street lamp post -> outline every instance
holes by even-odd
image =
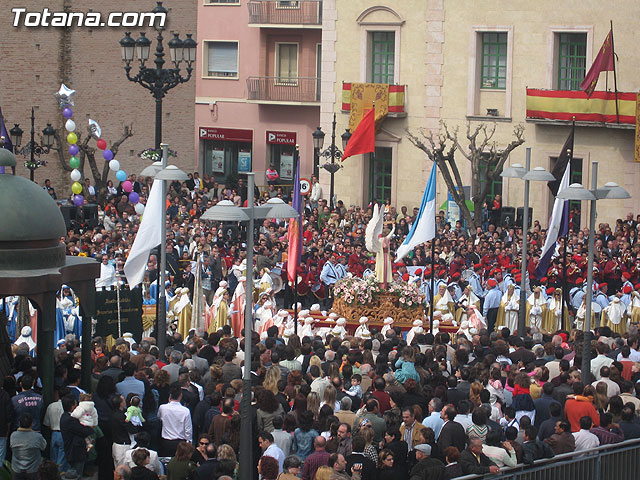
[[[157,321],[157,342],[160,358],[165,358],[166,338],[166,291],[165,287],[166,275],[166,181],[187,181],[188,175],[177,167],[173,165],[167,165],[168,157],[168,144],[162,143],[162,161],[145,168],[141,175],[154,177],[154,181],[161,181],[162,212],[161,225],[160,268],[158,282]]]
[[[253,441],[251,413],[251,371],[253,318],[253,259],[254,225],[255,219],[271,218],[286,219],[298,216],[298,212],[290,206],[281,202],[271,202],[267,205],[259,207],[254,206],[254,196],[250,193],[254,192],[255,176],[254,172],[248,172],[247,176],[248,206],[243,208],[235,206],[231,201],[225,200],[219,202],[214,206],[210,208],[201,216],[201,220],[214,221],[225,221],[248,222],[246,243],[247,257],[245,316],[244,320],[245,346],[242,396],[240,406],[241,419],[240,440],[240,450],[243,460],[240,465],[240,480],[251,480],[253,476],[253,462],[252,457]],[[241,332],[234,332],[237,337]]]
[[[178,85],[189,81],[192,75],[193,63],[196,59],[196,42],[191,38],[193,34],[186,34],[187,39],[181,40],[176,32],[168,44],[170,55],[174,68],[164,68],[165,63],[162,31],[165,27],[157,27],[158,31],[155,54],[155,68],[146,67],[145,63],[149,58],[151,42],[142,31],[138,40],[131,38],[131,32],[126,32],[124,37],[119,42],[122,49],[122,59],[125,63],[125,70],[127,79],[142,86],[151,92],[156,101],[155,130],[155,148],[159,149],[162,138],[162,101],[167,92]],[[135,76],[130,76],[131,64],[134,58],[134,51],[140,63],[139,70]],[[151,12],[156,14],[161,13],[168,14],[160,1]],[[186,71],[188,76],[184,77],[180,74],[180,63],[184,60],[187,64]]]
[[[604,199],[630,199],[630,193],[612,181],[597,189],[598,162],[593,160],[592,165],[591,189],[586,189],[580,184],[572,184],[568,187],[558,192],[557,197],[562,199],[573,200],[590,200],[590,212],[588,246],[587,284],[585,312],[584,335],[581,370],[583,383],[590,383],[591,369],[591,321],[593,290],[593,273],[596,212],[596,201]]]
[[[332,126],[331,145],[325,151],[321,152],[323,147],[325,134],[319,126],[312,134],[315,154],[324,158],[328,161],[321,166],[330,173],[330,209],[334,210],[334,174],[343,166],[335,163],[335,160],[342,158],[343,152],[336,145],[336,115],[334,112]],[[345,149],[352,134],[347,130],[341,135],[343,150]]]
[[[526,163],[525,167],[519,164],[515,164],[503,170],[500,176],[508,178],[519,178],[524,180],[524,205],[522,231],[521,268],[520,297],[518,316],[518,334],[521,338],[525,338],[526,326],[526,287],[527,265],[527,237],[529,225],[529,209],[530,181],[552,181],[556,178],[542,167],[537,167],[531,170],[531,148],[526,148]]]
[[[9,132],[14,148],[15,155],[21,155],[30,158],[26,165],[30,172],[30,180],[34,182],[34,171],[45,163],[39,159],[41,155],[50,153],[50,149],[54,142],[55,132],[51,124],[47,123],[47,126],[43,129],[42,134],[43,144],[41,145],[35,141],[35,118],[34,109],[32,106],[31,115],[31,121],[30,140],[23,148],[19,148],[22,141],[23,131],[17,123]]]

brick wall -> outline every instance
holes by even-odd
[[[139,36],[139,30],[146,31],[152,42],[150,61],[155,50],[156,34],[148,28],[43,28],[12,27],[13,15],[8,12],[0,17],[2,64],[0,71],[0,104],[8,129],[18,122],[24,131],[22,145],[29,141],[30,123],[29,118],[31,105],[36,107],[36,141],[47,122],[64,132],[64,123],[54,95],[62,82],[77,91],[73,118],[84,135],[90,117],[102,126],[102,135],[109,145],[121,135],[124,125],[133,125],[134,136],[121,145],[117,158],[127,173],[138,173],[148,164],[137,157],[138,152],[155,144],[155,100],[148,91],[126,79],[118,41],[123,37],[126,30],[133,30],[133,37]],[[171,160],[186,171],[194,170],[194,110],[195,80],[193,76],[188,83],[177,86],[168,93],[163,102],[163,140],[178,152],[178,160]],[[168,0],[163,3],[169,11],[164,37],[165,59],[170,59],[167,43],[175,30],[184,39],[186,33],[196,33],[196,0]],[[65,8],[78,12],[98,11],[104,14],[114,11],[150,11],[155,5],[154,1],[123,2],[116,0],[87,1],[71,0],[49,0],[45,5],[52,11],[61,11]],[[70,175],[61,169],[56,154],[50,154],[46,156],[49,164],[36,170],[36,181],[42,184],[45,178],[51,178],[59,197],[70,194]],[[41,11],[45,4],[37,0],[23,0],[19,5],[30,11]],[[28,176],[28,171],[23,165],[24,158],[19,157],[18,174]],[[86,165],[84,173],[89,177],[90,171]],[[109,178],[116,180],[112,172]]]

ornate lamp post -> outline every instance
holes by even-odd
[[[332,125],[332,131],[331,144],[326,150],[321,152],[323,147],[325,134],[319,126],[312,134],[313,139],[314,149],[319,158],[321,156],[327,160],[322,166],[325,170],[329,172],[331,176],[330,185],[330,207],[332,211],[334,207],[334,174],[343,166],[340,164],[336,164],[334,160],[342,158],[343,152],[336,145],[336,114],[334,113]],[[341,135],[343,150],[345,149],[352,134],[347,130]]]
[[[131,38],[131,32],[126,32],[124,37],[119,42],[122,49],[122,59],[125,63],[125,70],[127,79],[142,86],[151,92],[156,102],[155,135],[155,149],[159,150],[162,137],[162,101],[167,92],[178,85],[189,81],[192,75],[193,65],[196,59],[196,42],[191,38],[192,34],[186,34],[187,39],[181,40],[176,32],[173,37],[168,43],[170,58],[175,68],[164,68],[165,63],[162,31],[165,27],[157,27],[158,31],[155,54],[155,67],[146,67],[145,63],[149,58],[151,42],[142,31],[137,39]],[[131,76],[132,63],[135,54],[139,58],[139,71],[135,76]],[[151,12],[167,14],[167,10],[162,6],[162,2],[157,2],[157,6]],[[183,77],[180,73],[180,65],[182,61],[186,62],[187,77]]]
[[[32,106],[31,115],[31,120],[30,141],[24,147],[20,148],[22,140],[23,131],[17,123],[9,131],[14,148],[15,155],[21,155],[26,158],[30,159],[24,164],[30,171],[30,180],[34,182],[34,173],[37,168],[46,164],[45,160],[40,160],[40,156],[49,153],[51,147],[54,143],[55,131],[51,124],[47,123],[47,125],[42,132],[42,146],[35,141],[35,120],[34,109]]]
[[[598,200],[609,199],[627,199],[632,197],[628,191],[613,182],[606,183],[602,188],[597,188],[598,174],[598,161],[592,161],[591,189],[586,188],[580,184],[572,184],[568,187],[558,192],[557,197],[562,199],[586,201],[590,201],[590,212],[588,246],[587,285],[585,305],[586,309],[584,327],[584,337],[581,370],[583,383],[591,382],[591,351],[592,327],[591,320],[593,289],[593,271],[595,240],[596,205]]]

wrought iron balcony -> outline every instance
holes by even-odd
[[[320,82],[319,78],[311,77],[247,77],[248,100],[258,103],[272,103],[298,105],[299,104],[319,104],[320,100]]]
[[[249,25],[256,26],[264,26],[280,28],[302,27],[305,28],[321,28],[322,20],[322,0],[251,0],[248,2],[249,14]]]

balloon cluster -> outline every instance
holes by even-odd
[[[57,99],[64,118],[66,119],[65,128],[68,133],[66,138],[69,145],[68,151],[71,156],[69,162],[70,167],[73,169],[70,175],[73,182],[71,189],[74,195],[73,201],[75,205],[79,207],[84,204],[84,198],[82,194],[83,188],[80,182],[82,175],[79,169],[80,165],[80,161],[78,157],[79,149],[77,144],[78,140],[78,136],[75,132],[77,126],[73,118],[73,110],[70,108],[75,105],[73,96],[76,92],[62,84],[59,91],[55,95]],[[122,189],[128,194],[129,201],[134,204],[136,213],[140,215],[144,212],[144,205],[139,202],[139,194],[133,191],[133,185],[131,181],[127,180],[127,175],[125,171],[121,169],[119,161],[114,158],[114,153],[109,149],[107,149],[107,142],[101,136],[101,128],[99,124],[93,120],[89,119],[89,129],[93,138],[95,138],[98,149],[102,150],[102,155],[105,161],[109,162],[109,166],[110,170],[114,171],[116,179],[120,181]]]

